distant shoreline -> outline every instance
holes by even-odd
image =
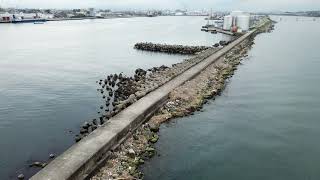
[[[82,20],[86,20],[103,19],[112,19],[129,18],[146,17],[152,18],[157,17],[175,17],[174,15],[160,16],[155,16],[151,17],[147,16],[132,16],[126,15],[128,16],[116,16],[100,17],[89,17],[73,18],[59,18],[45,19],[45,21],[69,21]],[[190,16],[201,17],[207,17],[203,15],[182,15],[180,16],[175,16],[177,17],[181,17],[185,16],[190,17]],[[15,24],[11,21],[0,21],[0,24]]]
[[[82,20],[86,20],[90,19],[88,20],[97,19],[108,19],[125,18],[130,18],[143,17],[147,17],[145,16],[110,16],[108,17],[91,17],[75,18],[59,18],[45,19],[46,22],[53,21],[69,21]],[[0,24],[14,24],[14,22],[10,21],[5,21],[7,22],[0,21]],[[33,19],[36,21],[37,21],[37,19]],[[29,22],[24,22],[27,23]]]

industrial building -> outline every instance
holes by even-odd
[[[249,30],[250,26],[250,15],[251,14],[240,11],[234,11],[230,13],[230,15],[225,16],[224,19],[223,29],[228,31],[239,32],[245,32]]]
[[[0,23],[3,22],[3,23],[6,22],[11,22],[13,18],[11,14],[7,13],[3,13],[5,14],[0,14]]]
[[[11,14],[7,12],[3,14],[0,14],[0,23],[15,23],[28,22],[45,21],[48,19],[53,18],[53,15],[51,14],[33,13],[21,13],[23,12]]]

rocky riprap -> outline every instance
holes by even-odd
[[[156,44],[148,42],[142,42],[140,43],[136,43],[134,47],[135,49],[140,50],[156,52],[160,52],[164,53],[175,54],[192,55],[200,52],[211,48],[212,47],[204,46],[190,46],[176,45],[160,44]]]
[[[103,103],[99,106],[98,117],[90,121],[85,122],[80,128],[80,133],[75,136],[75,141],[78,142],[82,139],[88,135],[111,118],[116,115],[127,107],[164,84],[187,70],[205,59],[220,49],[218,48],[210,48],[188,59],[186,59],[180,63],[174,64],[170,67],[165,66],[155,67],[151,68],[147,70],[140,69],[136,69],[134,75],[130,77],[122,74],[124,73],[116,74],[112,74],[107,76],[107,77],[96,82],[99,87],[96,91],[101,95]]]

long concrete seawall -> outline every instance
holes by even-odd
[[[31,178],[31,180],[72,180],[74,179],[79,180],[87,178],[90,173],[94,170],[108,157],[108,153],[121,142],[125,139],[128,134],[133,131],[152,116],[157,110],[165,104],[169,94],[171,91],[187,81],[195,77],[204,69],[224,55],[234,47],[249,37],[256,31],[249,32],[215,53],[206,59],[184,72],[170,81],[144,97],[124,110],[104,124],[104,125],[76,144],[71,147],[61,155],[55,159],[43,169]]]

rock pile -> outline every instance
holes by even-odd
[[[107,76],[107,77],[96,82],[99,87],[96,91],[101,95],[103,104],[99,106],[98,117],[95,119],[91,120],[91,122],[85,122],[80,128],[80,133],[75,136],[75,141],[78,142],[82,139],[88,135],[111,118],[116,115],[127,107],[164,84],[205,59],[217,51],[220,48],[209,48],[201,53],[183,61],[183,62],[171,65],[173,67],[162,66],[158,67],[154,67],[147,70],[137,69],[132,77],[128,77],[122,74],[112,74]]]
[[[150,51],[155,52],[159,52],[173,54],[179,54],[190,55],[195,54],[208,49],[212,47],[204,46],[192,46],[174,45],[161,44],[147,43],[138,43],[136,44],[135,44],[134,48],[138,50]]]
[[[222,46],[226,46],[230,44],[232,42],[228,41],[221,41],[218,43]]]

